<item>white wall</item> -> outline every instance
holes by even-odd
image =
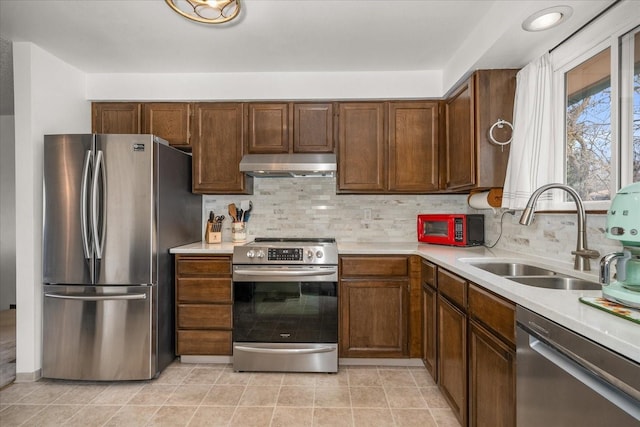
[[[32,43],[13,43],[15,107],[16,213],[16,228],[18,236],[16,240],[17,336],[16,359],[17,382],[38,378],[41,364],[42,286],[41,282],[42,208],[42,175],[43,135],[51,133],[75,133],[90,132],[90,103],[85,100],[85,75]]]
[[[331,99],[438,98],[443,96],[442,71],[407,71],[405,72],[280,73],[159,74],[87,74],[87,98],[93,100],[218,100],[249,100],[304,99]]]
[[[15,186],[15,148],[14,115],[1,115],[0,120],[0,310],[7,310],[11,304],[16,304],[16,294],[15,279],[16,275],[15,264]]]

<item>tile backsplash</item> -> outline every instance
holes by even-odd
[[[491,245],[499,235],[501,215],[488,210],[478,211],[467,206],[467,195],[356,195],[336,194],[336,178],[255,178],[253,195],[216,195],[203,197],[202,231],[211,210],[217,215],[224,214],[223,241],[231,241],[231,222],[227,211],[229,203],[235,203],[239,208],[242,200],[252,200],[253,206],[247,226],[248,238],[261,237],[335,237],[338,242],[416,242],[416,215],[420,213],[484,213],[486,242]],[[514,215],[504,215],[503,234],[496,248],[560,260],[566,262],[572,262],[571,251],[575,249],[576,239],[576,214],[536,214],[534,223],[528,227],[518,225],[519,211]],[[588,215],[587,222],[589,247],[600,251],[602,255],[620,250],[620,244],[604,237],[606,215]]]

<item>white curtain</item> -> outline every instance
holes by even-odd
[[[524,208],[532,192],[542,185],[554,182],[553,121],[553,72],[550,59],[550,55],[547,53],[538,59],[532,62],[519,71],[516,78],[516,92],[514,106],[514,115],[513,132],[503,193],[502,207],[512,209],[520,210]],[[544,198],[550,197],[547,192]]]

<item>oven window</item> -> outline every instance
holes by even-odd
[[[233,338],[234,342],[281,342],[304,343],[337,343],[338,316],[337,305],[337,282],[234,282],[234,317]]]

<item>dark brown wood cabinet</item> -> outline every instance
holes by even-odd
[[[247,103],[247,151],[252,154],[269,153],[317,153],[334,151],[333,103],[301,103],[285,102],[283,103]]]
[[[344,256],[339,259],[341,274],[339,296],[340,318],[340,336],[339,349],[341,357],[409,357],[409,258],[405,256]]]
[[[422,359],[425,367],[436,383],[438,381],[437,368],[438,370],[437,357],[437,339],[438,335],[437,326],[437,279],[436,274],[437,270],[437,266],[423,259],[421,262],[422,269],[421,273],[422,291]]]
[[[429,101],[409,101],[405,102],[380,102],[340,103],[338,139],[339,171],[338,191],[342,193],[423,193],[436,192],[438,188],[438,103]]]
[[[92,132],[104,134],[141,134],[141,103],[107,102],[101,103],[92,103]]]
[[[506,427],[516,425],[515,396],[516,390],[515,307],[513,303],[474,284],[469,284],[469,305],[468,309],[469,323],[469,426],[491,426]]]
[[[247,138],[248,140],[248,153],[285,153],[289,152],[289,103],[247,103],[248,119],[247,118],[248,127]]]
[[[509,153],[509,146],[499,146],[490,142],[488,135],[491,127],[499,118],[512,122],[515,91],[515,77],[518,70],[479,70],[454,90],[447,98],[445,105],[445,154],[442,169],[444,189],[450,191],[462,191],[481,188],[503,187]],[[507,141],[511,136],[511,129],[505,126],[501,129],[494,128],[494,137],[499,141]]]
[[[330,102],[324,103],[293,103],[293,151],[299,153],[333,153],[335,149],[334,113],[334,104]]]
[[[438,102],[389,102],[388,149],[388,191],[395,192],[427,193],[437,191],[439,187],[438,132]]]
[[[438,315],[437,321],[438,327],[437,357],[438,361],[438,382],[439,388],[451,407],[455,415],[463,426],[467,426],[467,403],[468,396],[467,387],[468,383],[467,370],[467,317],[466,313],[467,293],[467,282],[456,275],[439,268],[437,273],[438,281],[438,301],[437,305]]]
[[[191,134],[191,121],[192,103],[166,102],[160,103],[146,103],[142,104],[143,110],[143,133],[156,135],[168,141],[171,146],[182,149],[191,150],[190,140]]]
[[[176,354],[181,355],[232,355],[232,325],[233,321],[232,308],[231,256],[193,255],[179,255],[175,258],[176,284]]]
[[[193,192],[207,194],[251,194],[253,190],[253,178],[239,172],[239,164],[244,153],[243,132],[243,103],[195,103],[194,108],[194,133],[192,138],[193,152]]]
[[[385,112],[384,103],[379,102],[369,103],[350,102],[339,104],[338,159],[338,192],[383,192],[385,188],[385,171],[386,167],[385,156]]]

